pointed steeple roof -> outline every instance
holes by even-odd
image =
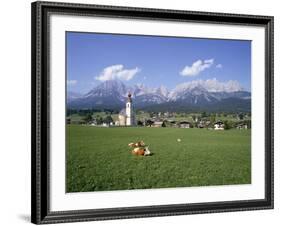
[[[132,100],[131,96],[132,96],[130,92],[128,94],[127,102],[132,102]]]

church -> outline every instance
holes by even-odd
[[[134,126],[135,124],[135,116],[133,108],[132,98],[130,93],[129,92],[128,97],[126,103],[126,107],[120,111],[118,117],[118,121],[116,121],[115,125],[124,126]]]

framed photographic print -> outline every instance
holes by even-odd
[[[32,8],[32,222],[37,224],[190,214],[265,209],[273,208],[273,16],[264,16],[122,7],[49,2],[33,2]]]

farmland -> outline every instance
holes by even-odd
[[[233,129],[221,131],[194,128],[192,129],[170,128],[127,127],[98,127],[86,125],[67,125],[66,143],[67,171],[67,192],[103,191],[114,190],[159,188],[218,185],[248,184],[251,183],[251,130],[239,130]],[[142,140],[146,143],[153,154],[147,157],[131,155],[128,143],[139,141]]]

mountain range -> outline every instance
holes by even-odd
[[[121,80],[109,80],[101,83],[85,94],[81,94],[73,92],[67,92],[67,104],[68,108],[80,109],[84,108],[105,109],[113,109],[118,110],[123,109],[129,92],[131,92],[135,108],[140,109],[154,111],[190,111],[243,112],[247,112],[251,111],[251,93],[244,90],[240,84],[236,81],[231,80],[225,83],[219,81],[215,79],[211,79],[207,80],[196,80],[179,84],[173,89],[169,90],[165,87],[161,86],[154,88],[148,87],[143,84],[139,84],[132,86],[125,85]]]

